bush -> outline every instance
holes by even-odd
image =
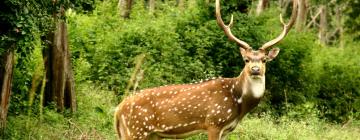
[[[196,15],[204,13],[204,9],[192,9],[188,12],[183,13],[176,9],[165,4],[160,6],[161,11],[156,16],[150,15],[142,8],[140,4],[136,4],[133,10],[132,19],[122,21],[119,17],[100,11],[107,8],[100,8],[94,11],[94,14],[88,16],[74,13],[68,13],[69,17],[69,28],[74,60],[77,65],[75,68],[76,73],[76,77],[82,77],[78,82],[89,80],[93,81],[110,89],[122,93],[133,70],[135,57],[140,54],[146,53],[145,61],[142,67],[144,71],[144,78],[141,83],[141,88],[170,84],[189,82],[218,75],[232,76],[235,70],[238,76],[242,61],[238,49],[234,43],[229,43],[220,28],[218,28],[214,19],[207,21],[208,16],[203,18]],[[241,31],[254,24],[251,19],[244,15],[237,13],[239,21],[242,19],[249,19],[250,23],[242,22],[237,22]],[[239,35],[248,37],[252,33],[246,32]],[[215,69],[223,68],[227,70],[221,71]],[[233,32],[238,33],[239,29]],[[108,7],[105,3],[103,6]]]
[[[309,68],[308,73],[313,77],[315,82],[308,84],[311,84],[319,90],[315,97],[317,98],[318,107],[321,112],[321,117],[324,117],[334,121],[345,121],[352,118],[360,118],[359,112],[360,104],[360,99],[359,101],[360,93],[360,76],[358,73],[360,70],[360,66],[358,60],[360,59],[359,55],[360,53],[357,47],[358,46],[354,44],[348,44],[346,48],[334,48],[336,47],[324,48],[324,47],[315,49],[312,56],[312,62],[308,64]]]

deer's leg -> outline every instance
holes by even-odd
[[[160,138],[159,136],[155,134],[152,134],[148,136],[147,140],[161,140],[161,136]]]
[[[220,136],[221,130],[219,128],[213,127],[209,127],[207,131],[208,131],[208,140],[220,140],[221,136],[221,134]]]

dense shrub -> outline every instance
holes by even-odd
[[[197,14],[206,13],[206,9],[192,9],[188,12],[184,13],[167,5],[162,5],[162,11],[155,16],[149,15],[138,3],[133,10],[133,18],[128,20],[121,20],[118,16],[96,10],[93,15],[88,16],[74,13],[67,13],[70,17],[70,35],[75,64],[81,65],[85,64],[86,68],[77,67],[77,74],[82,74],[78,80],[90,80],[101,84],[105,87],[118,91],[124,90],[134,65],[134,60],[137,55],[144,53],[146,54],[145,62],[142,67],[144,71],[144,78],[140,87],[147,87],[156,86],[173,83],[183,83],[219,75],[233,76],[234,71],[237,70],[236,74],[240,73],[241,67],[237,67],[243,62],[239,56],[238,48],[233,43],[229,43],[221,30],[217,27],[216,23],[213,19],[209,21],[205,18],[197,17]],[[245,30],[255,23],[249,22],[237,22],[241,30]],[[237,13],[238,19],[248,18],[244,15]],[[238,35],[243,36],[251,36],[250,32],[246,32]],[[224,74],[218,70],[224,67]],[[240,31],[235,29],[235,34]]]
[[[315,82],[308,84],[311,84],[318,89],[316,96],[318,107],[321,113],[321,116],[336,121],[345,121],[352,118],[360,119],[360,114],[358,113],[360,108],[360,76],[359,72],[360,70],[360,66],[358,60],[360,60],[360,52],[356,43],[352,44],[348,44],[345,48],[323,48],[318,48],[313,51],[312,62],[308,64],[309,68],[308,74],[311,74]]]

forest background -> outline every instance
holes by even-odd
[[[230,42],[216,23],[214,1],[210,0],[145,1],[123,0],[52,0],[2,0],[0,4],[0,106],[0,121],[1,139],[116,139],[113,127],[113,112],[125,93],[130,93],[134,90],[163,85],[189,83],[220,76],[225,77],[235,77],[239,75],[244,64],[235,43]],[[360,135],[360,48],[360,2],[356,0],[300,0],[300,7],[295,26],[281,43],[277,45],[281,50],[279,56],[267,65],[265,97],[257,108],[250,113],[227,139],[358,139]],[[291,13],[291,0],[227,0],[222,2],[222,15],[225,21],[229,21],[232,13],[234,18],[233,34],[256,48],[279,34],[281,30],[279,18],[281,12],[287,19]],[[204,133],[187,139],[206,139]]]

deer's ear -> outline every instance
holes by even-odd
[[[271,49],[267,55],[267,61],[270,61],[274,59],[278,54],[280,50],[279,48],[274,48],[272,49]]]
[[[240,52],[243,58],[245,58],[246,54],[246,50],[241,47],[240,48]]]

